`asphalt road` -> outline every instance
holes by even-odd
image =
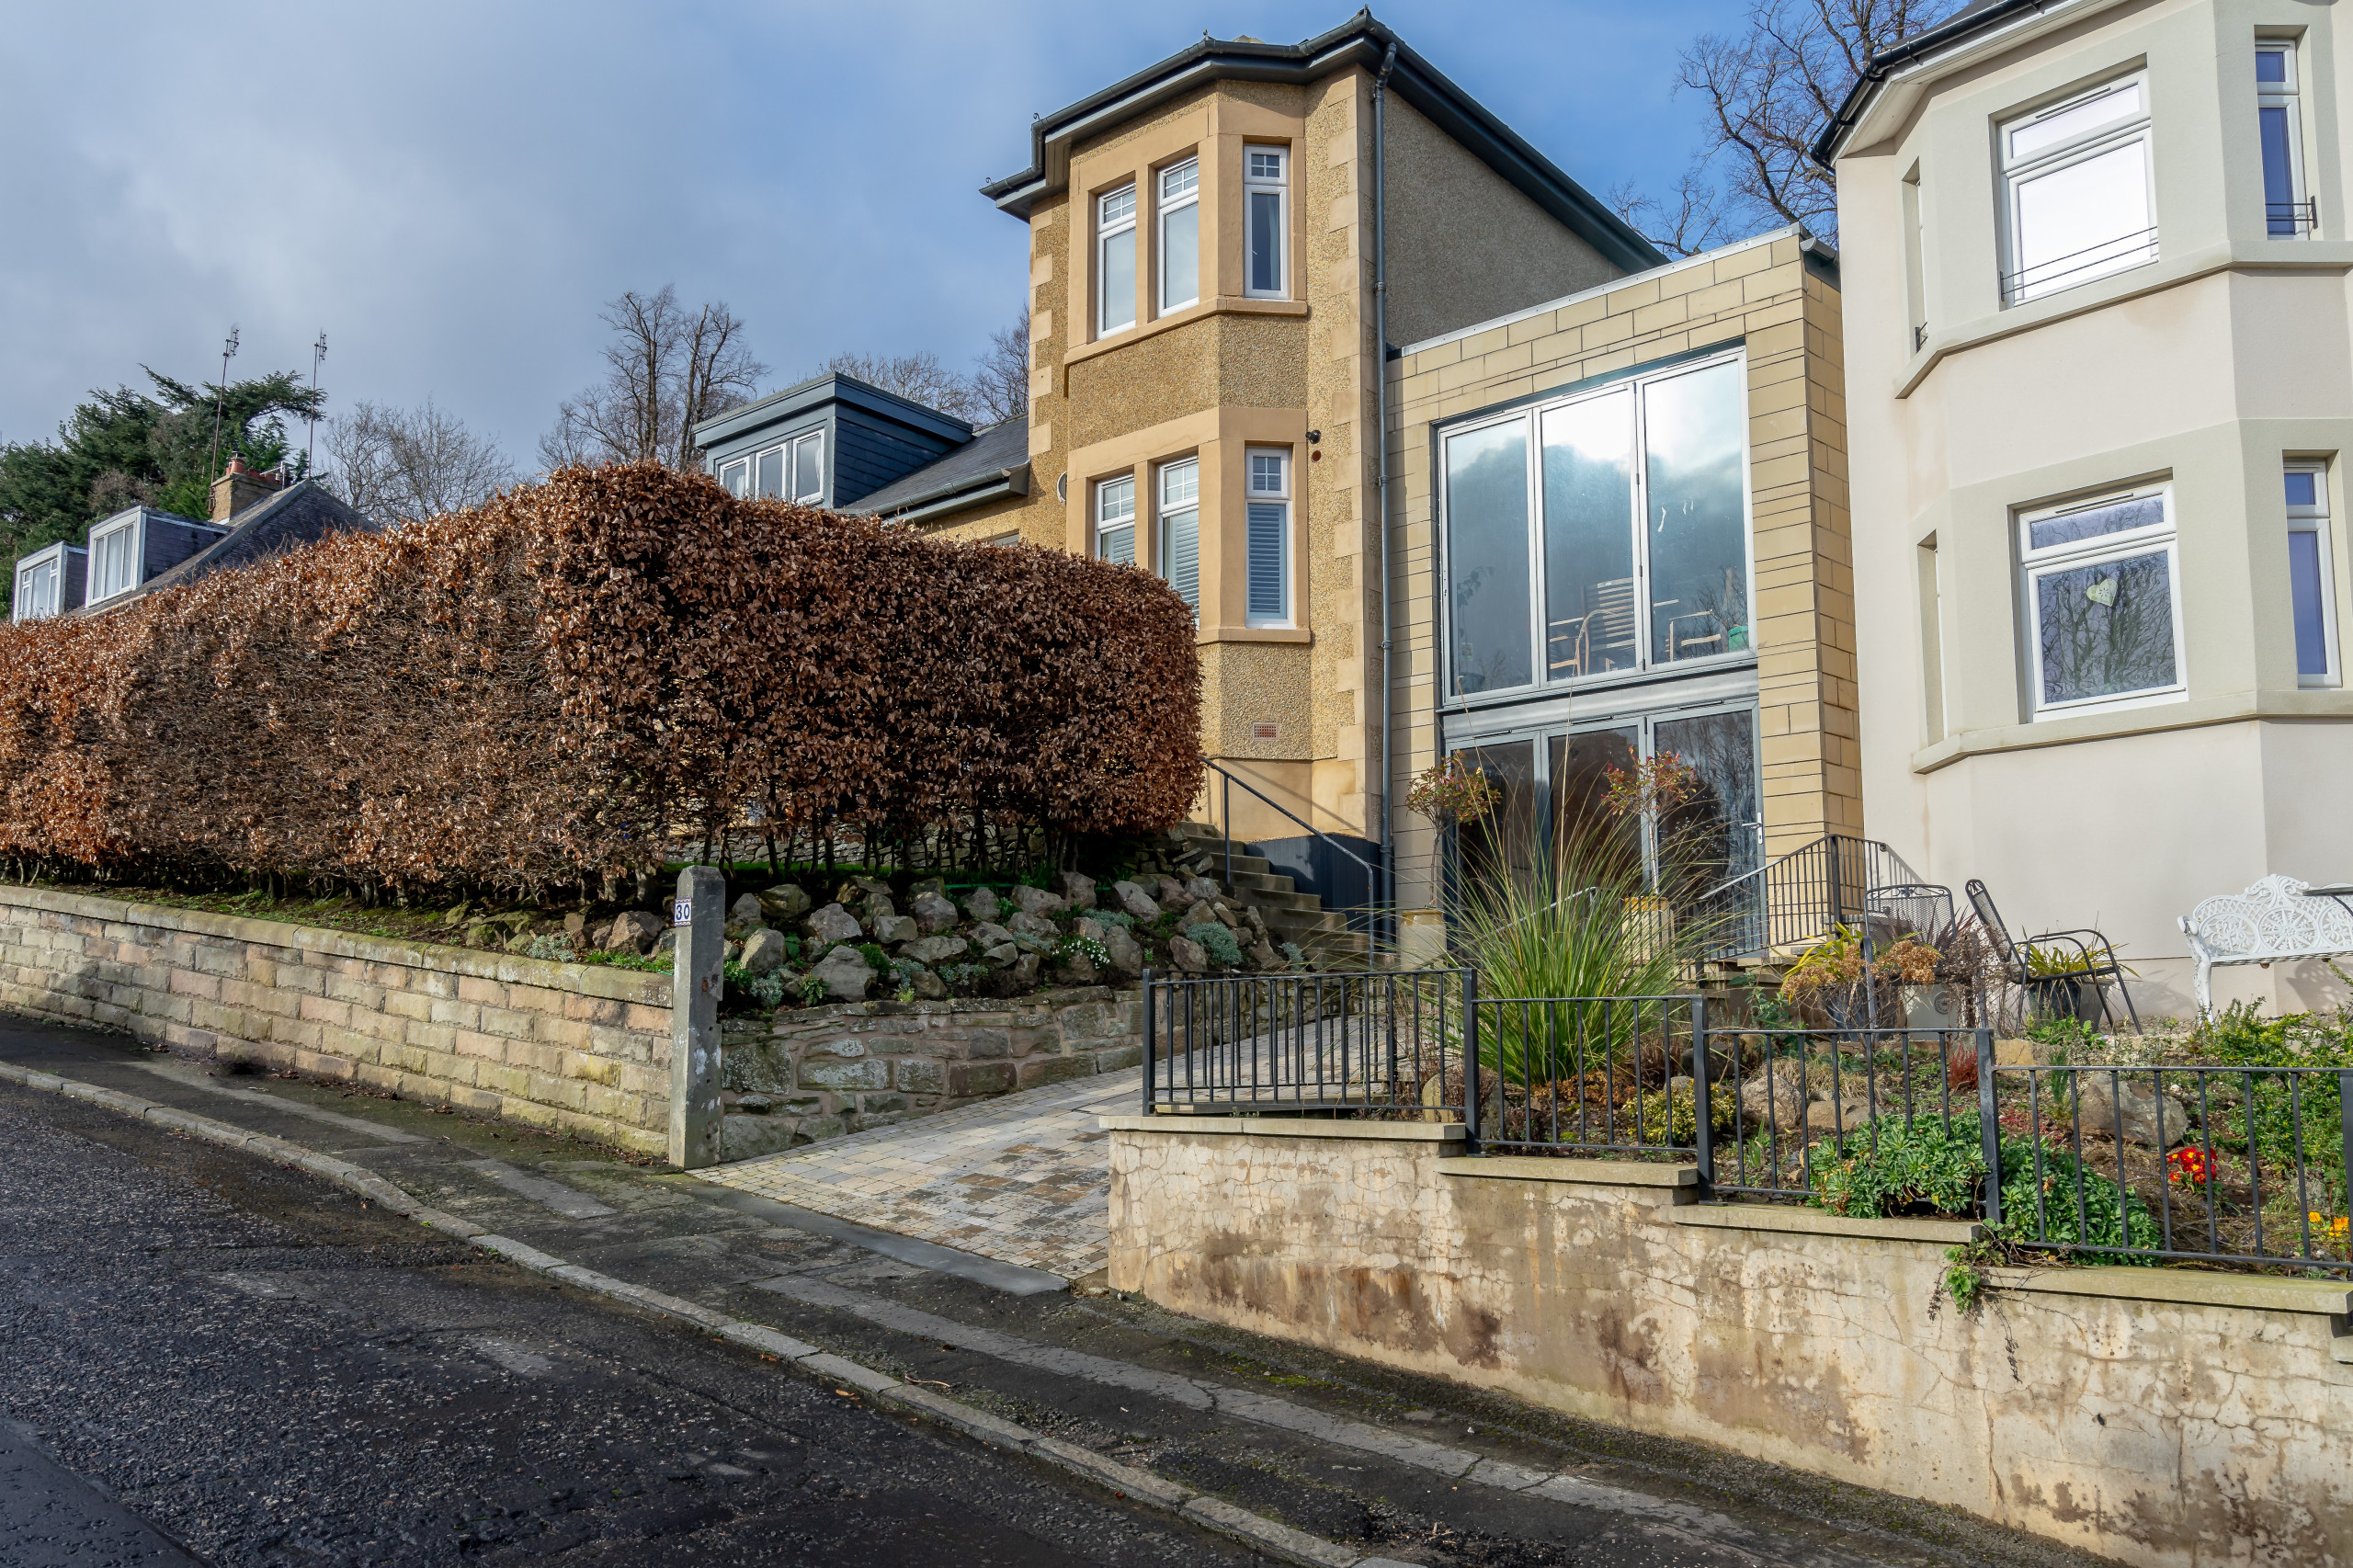
[[[675,1325],[615,1311],[400,1221],[320,1181],[83,1106],[0,1085],[0,1565],[365,1564],[628,1563],[894,1565],[1211,1564],[1253,1561],[1243,1550],[1030,1465],[890,1416]]]

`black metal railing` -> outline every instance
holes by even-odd
[[[2010,1247],[2102,1263],[2186,1261],[2353,1276],[2353,1071],[2332,1066],[2137,1065],[1998,1061],[1990,1029],[1785,1028],[1743,1021],[1706,995],[1483,999],[1471,971],[1146,981],[1145,1112],[1327,1115],[1463,1122],[1471,1151],[1690,1164],[1711,1200],[1805,1200],[1836,1212],[1976,1217]]]
[[[1690,916],[1718,933],[1706,956],[1718,959],[1790,950],[1813,941],[1844,926],[1866,933],[1874,912],[1873,890],[1920,884],[1922,880],[1890,846],[1880,841],[1829,835],[1704,892],[1695,900]]]
[[[1467,970],[1293,974],[1207,979],[1173,979],[1144,972],[1143,1109],[1254,1113],[1326,1111],[1461,1120],[1479,1101],[1478,1062],[1474,1045],[1475,977]]]
[[[2005,302],[2017,303],[2031,296],[2068,287],[2106,272],[2158,260],[2157,229],[2153,226],[2002,275],[2000,281]]]
[[[1236,777],[1213,761],[1204,758],[1204,767],[1217,780],[1221,795],[1216,825],[1224,841],[1223,885],[1230,891],[1233,890],[1233,858],[1236,841],[1233,835],[1231,794],[1236,786],[1302,830],[1303,834],[1354,863],[1366,873],[1368,899],[1361,904],[1336,903],[1327,900],[1324,906],[1341,911],[1379,912],[1386,907],[1386,882],[1383,869],[1332,835],[1317,828],[1244,779]]]
[[[2267,229],[2270,236],[2289,236],[2308,235],[2317,232],[2317,198],[2308,198],[2286,202],[2267,202]]]

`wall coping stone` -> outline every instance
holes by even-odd
[[[1159,1115],[1155,1116],[1113,1116],[1097,1119],[1099,1127],[1106,1131],[1128,1131],[1181,1135],[1250,1136],[1460,1142],[1467,1137],[1467,1128],[1461,1123],[1317,1121],[1302,1119],[1236,1116]]]
[[[1832,1214],[1816,1210],[1760,1202],[1698,1205],[1673,1210],[1673,1223],[1705,1227],[1893,1240],[1953,1245],[1984,1240],[1987,1227],[1972,1221],[1913,1218],[1857,1218]]]
[[[0,883],[0,904],[145,926],[371,962],[387,963],[663,1007],[670,1006],[670,976],[657,972],[532,959],[509,953],[487,953],[442,944],[377,937],[257,917],[231,915]]]
[[[2111,1267],[1988,1269],[1989,1283],[1998,1290],[2120,1298],[2180,1304],[2245,1308],[2338,1316],[2353,1313],[2353,1282],[2227,1274],[2176,1267]]]
[[[1695,1187],[1699,1180],[1696,1166],[1632,1162],[1540,1156],[1482,1156],[1444,1158],[1438,1164],[1440,1174],[1459,1176],[1677,1188]]]

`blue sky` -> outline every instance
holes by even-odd
[[[1294,42],[1345,20],[1347,4],[1074,5],[506,3],[204,6],[7,2],[0,74],[0,203],[10,238],[0,248],[0,438],[45,437],[86,388],[136,379],[141,362],[182,378],[210,377],[230,324],[243,329],[237,372],[301,367],[320,329],[332,346],[322,381],[334,402],[438,400],[526,462],[556,403],[596,374],[599,303],[624,289],[675,282],[685,301],[727,300],[779,386],[835,351],[934,352],[961,369],[1020,307],[1025,231],[976,194],[978,184],[1027,165],[1029,121],[1211,33]],[[1696,105],[1672,97],[1676,52],[1692,35],[1734,22],[1732,3],[1391,4],[1375,9],[1415,48],[1590,188],[1670,183],[1697,141]]]

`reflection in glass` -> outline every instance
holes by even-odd
[[[2034,578],[2040,651],[2040,702],[2047,705],[2164,688],[2177,684],[2169,556],[2163,551],[2141,556],[2051,571]]]
[[[1759,862],[1759,806],[1754,714],[1744,710],[1656,722],[1654,728],[1654,753],[1672,753],[1696,771],[1700,787],[1694,798],[1658,826],[1662,841],[1674,845],[1677,873],[1694,879],[1699,887],[1711,887],[1755,869]]]
[[[1518,419],[1452,437],[1447,442],[1449,551],[1453,677],[1458,694],[1526,687],[1532,679],[1530,651],[1527,423]]]
[[[1740,362],[1732,362],[1654,383],[1645,392],[1645,445],[1652,660],[1660,664],[1745,649],[1750,642],[1745,582],[1745,466],[1746,449]]]
[[[1631,726],[1552,736],[1551,744],[1552,824],[1553,865],[1564,876],[1571,868],[1617,864],[1638,865],[1643,852],[1641,823],[1608,812],[1606,801],[1609,771],[1632,769],[1638,758],[1638,729]]]
[[[1481,819],[1462,824],[1458,837],[1465,878],[1495,886],[1507,878],[1523,886],[1535,863],[1536,808],[1533,742],[1519,741],[1464,749],[1458,755],[1497,787],[1501,798],[1496,807]]]
[[[2288,535],[2288,540],[2299,676],[2325,676],[2329,670],[2325,627],[2325,580],[2318,531],[2297,528]]]
[[[755,494],[761,498],[780,498],[783,493],[786,449],[779,447],[761,453],[757,456]]]
[[[1633,511],[1633,395],[1628,391],[1549,411],[1542,420],[1543,492],[1546,545],[1546,656],[1548,678],[1562,679],[1636,667],[1639,654],[1631,521]]]
[[[2165,522],[2165,497],[2159,494],[2088,506],[2034,520],[2029,526],[2028,549],[2038,551],[2124,531],[2160,526]]]

